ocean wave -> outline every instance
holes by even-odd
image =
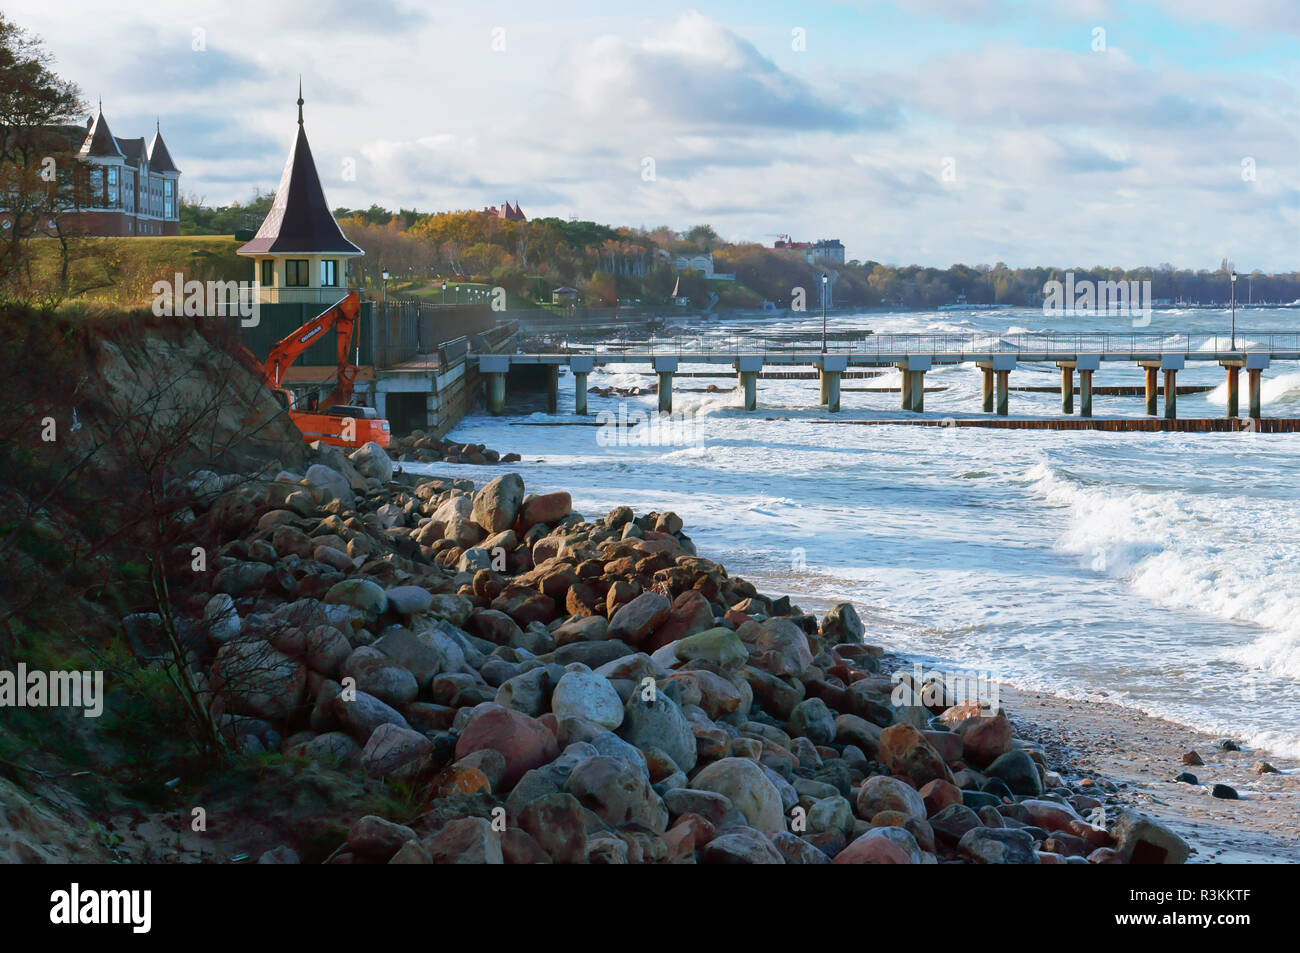
[[[1300,578],[1294,570],[1300,555],[1295,517],[1269,502],[1168,489],[1153,491],[1127,486],[1086,485],[1054,465],[1038,463],[1025,474],[1046,502],[1070,508],[1070,516],[1057,546],[1080,557],[1082,567],[1123,578],[1134,592],[1160,605],[1206,613],[1228,622],[1245,623],[1264,629],[1247,642],[1223,646],[1222,656],[1245,666],[1300,681]],[[1269,527],[1269,545],[1261,546],[1254,534],[1242,534],[1242,526]]]

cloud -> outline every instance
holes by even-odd
[[[848,130],[860,125],[862,117],[816,93],[806,82],[778,68],[751,44],[717,22],[693,11],[680,16],[668,29],[635,42],[616,35],[603,36],[583,46],[570,58],[572,95],[583,116],[590,121],[612,119],[683,125],[690,129],[762,128],[792,130]]]

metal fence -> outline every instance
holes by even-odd
[[[692,354],[780,354],[822,352],[868,356],[910,354],[953,357],[994,352],[1068,355],[1085,354],[1182,354],[1188,356],[1249,352],[1289,353],[1300,352],[1300,333],[1251,332],[1243,329],[1236,336],[1158,332],[1133,333],[1081,332],[1004,334],[988,333],[877,333],[845,332],[827,334],[823,345],[823,336],[814,332],[730,335],[701,333],[668,337],[652,337],[648,340],[593,343],[562,342],[554,350],[570,353],[623,351],[667,355],[688,356]]]

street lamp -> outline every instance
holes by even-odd
[[[824,271],[821,275],[821,299],[823,323],[823,345],[822,354],[828,353],[827,336],[826,299],[828,284],[828,274]]]
[[[381,273],[383,284],[383,300],[386,305],[386,284],[390,277],[390,273],[387,269],[383,269]]]
[[[1235,352],[1236,348],[1235,343],[1235,285],[1238,276],[1234,269],[1230,274],[1231,302],[1231,344],[1230,349]]]
[[[447,288],[447,284],[445,281],[442,283],[441,290],[442,293],[441,302],[445,306],[445,295]]]

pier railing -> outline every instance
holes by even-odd
[[[1300,352],[1300,332],[1239,332],[1235,336],[1158,332],[940,333],[838,333],[827,337],[824,348],[828,353],[873,356],[912,354],[962,358],[969,355],[996,352],[1055,355],[1100,354],[1132,355],[1167,354],[1198,355],[1249,351],[1274,352]],[[689,356],[695,354],[805,354],[822,352],[823,342],[820,334],[792,333],[765,335],[712,335],[705,333],[639,341],[561,344],[556,350],[571,353],[622,351],[641,354]]]

